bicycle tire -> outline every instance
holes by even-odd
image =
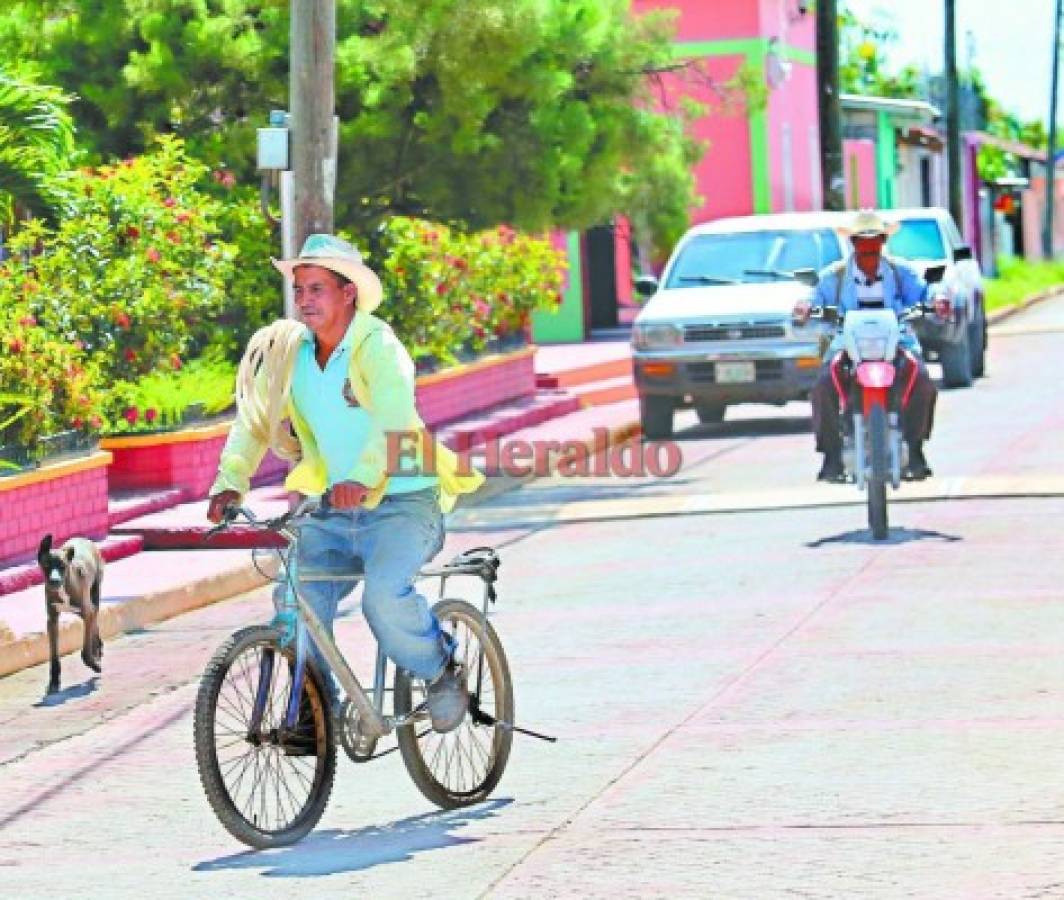
[[[429,729],[419,734],[417,720],[397,729],[398,744],[405,766],[418,789],[431,802],[444,809],[453,809],[471,805],[486,799],[502,777],[512,747],[513,731],[496,723],[513,723],[514,705],[512,680],[502,644],[493,626],[484,620],[482,613],[470,604],[460,600],[443,600],[434,605],[433,610],[443,628],[457,637],[459,643],[456,658],[466,664],[470,694],[476,693],[478,653],[471,650],[469,637],[473,637],[483,649],[487,667],[482,669],[479,703],[486,696],[484,673],[491,677],[490,708],[484,710],[497,721],[492,725],[475,725],[469,712],[458,728],[443,735]],[[400,716],[411,712],[414,689],[423,690],[423,682],[413,679],[405,670],[397,670],[394,685],[395,713]],[[434,771],[434,761],[446,747],[445,760],[454,757],[463,771],[462,752],[467,749],[466,759],[470,766],[470,781],[466,785],[464,774],[450,783],[442,781]],[[487,763],[482,774],[474,774],[477,753],[484,755]],[[488,750],[477,738],[478,728],[491,735]]]
[[[296,815],[282,827],[269,828],[264,805],[259,807],[263,821],[251,809],[250,804],[240,804],[233,794],[222,770],[224,765],[237,766],[233,761],[219,761],[218,732],[219,699],[229,672],[248,650],[256,647],[272,650],[277,658],[293,662],[293,648],[279,648],[277,630],[266,626],[253,626],[234,633],[215,653],[206,667],[197,695],[194,718],[194,742],[199,776],[210,806],[221,823],[237,840],[259,850],[292,845],[309,833],[321,818],[332,790],[336,767],[336,746],[320,674],[309,662],[306,666],[303,691],[314,723],[315,764],[306,799],[297,810],[295,801],[291,804]],[[245,738],[256,754],[254,784],[258,784],[259,772],[268,772],[275,763],[277,773],[283,772],[283,761],[294,759],[285,755],[280,746],[255,745]],[[237,704],[222,713],[238,722]],[[241,782],[252,763],[245,763],[240,776]],[[277,804],[283,808],[284,800],[278,787]],[[290,762],[294,772],[305,771]],[[240,744],[239,735],[231,744]],[[268,688],[272,696],[273,678]],[[271,703],[269,711],[277,719]]]

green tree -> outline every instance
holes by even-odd
[[[851,11],[843,9],[839,16],[840,50],[839,78],[842,91],[848,93],[904,99],[919,99],[922,95],[920,71],[914,66],[908,65],[895,72],[891,71],[887,61],[890,50],[897,45],[899,38],[898,32],[890,26],[861,19]]]
[[[0,225],[8,229],[19,214],[34,213],[47,216],[55,205],[55,198],[48,189],[49,177],[67,166],[74,154],[74,131],[72,119],[66,108],[70,99],[59,90],[49,86],[37,84],[29,78],[0,67]]]
[[[589,226],[617,212],[631,213],[665,247],[682,231],[694,198],[690,171],[701,150],[683,129],[690,110],[657,111],[648,76],[675,68],[670,15],[633,16],[627,0],[338,0],[337,105],[342,123],[338,221],[368,234],[386,214],[416,214],[477,228],[507,222],[524,229]],[[289,0],[10,0],[0,19],[0,53],[33,60],[44,78],[79,96],[75,113],[88,146],[101,157],[137,154],[159,133],[176,133],[209,165],[225,164],[250,180],[254,129],[269,108],[286,105]]]

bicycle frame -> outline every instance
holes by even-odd
[[[384,702],[387,659],[378,644],[371,699],[299,587],[317,581],[349,583],[353,586],[365,579],[363,574],[340,575],[333,573],[301,573],[298,567],[299,529],[289,522],[276,531],[287,540],[287,549],[280,552],[287,582],[294,596],[297,614],[295,640],[296,659],[284,726],[290,730],[296,727],[307,660],[307,636],[316,645],[359,714],[359,732],[368,739],[377,739],[408,723],[416,714],[416,710],[401,717],[384,715]],[[480,557],[422,569],[417,580],[439,577],[441,598],[449,578],[461,575],[476,575],[484,581],[482,615],[486,621],[489,603],[495,601],[494,569]],[[274,653],[263,653],[252,723],[261,723],[274,665]],[[473,553],[485,548],[476,548],[465,553]]]

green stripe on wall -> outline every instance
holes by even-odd
[[[580,232],[568,232],[567,240],[568,286],[564,292],[561,305],[556,312],[534,311],[532,318],[532,342],[543,343],[580,342],[584,339],[583,283],[580,238]]]
[[[772,211],[769,133],[769,125],[767,108],[763,108],[749,114],[749,137],[751,149],[751,173],[753,193],[753,208],[755,213],[768,213]],[[747,55],[747,62],[761,72],[765,72],[767,42],[759,42],[759,49]]]

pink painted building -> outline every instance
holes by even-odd
[[[664,106],[674,108],[681,97],[693,97],[706,107],[706,114],[694,124],[694,135],[709,144],[695,171],[699,204],[691,213],[692,224],[732,215],[819,209],[821,204],[814,17],[805,0],[631,0],[632,14],[636,16],[659,10],[673,10],[676,16],[675,58],[692,62],[692,66],[665,79]],[[631,295],[631,236],[626,222],[618,221],[575,237],[569,242],[570,283],[559,313],[536,317],[532,336],[539,342],[574,341],[630,321],[638,307]],[[749,93],[761,102],[748,103],[740,83],[755,87]]]
[[[671,79],[671,89],[695,97],[707,107],[707,114],[696,124],[696,136],[708,142],[708,150],[695,171],[702,204],[692,212],[693,224],[729,215],[819,209],[821,199],[815,59],[815,26],[809,3],[798,0],[729,0],[720,3],[703,0],[633,0],[632,9],[635,15],[663,9],[677,10],[677,58],[691,60],[712,79],[710,84],[700,83],[692,70]],[[733,87],[739,78],[765,90],[764,103],[748,105]]]

